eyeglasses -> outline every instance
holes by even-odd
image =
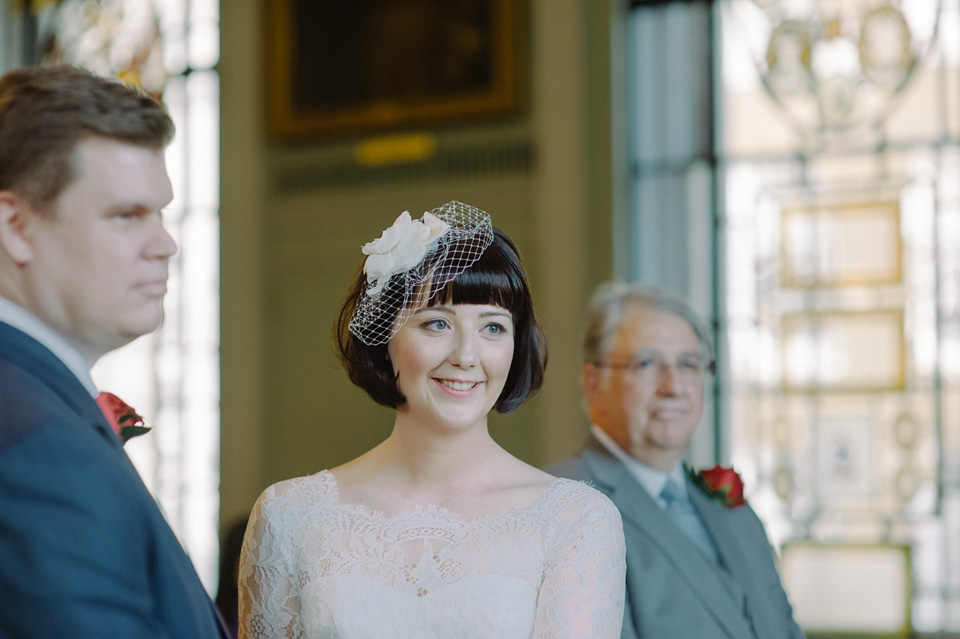
[[[598,361],[594,362],[595,366],[627,371],[638,380],[645,382],[658,382],[668,369],[683,383],[692,383],[702,381],[707,371],[713,372],[716,364],[701,354],[684,354],[669,362],[664,353],[654,350],[643,350],[635,354],[633,358],[625,362],[612,362]]]

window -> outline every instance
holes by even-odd
[[[922,631],[960,629],[957,555],[960,485],[947,469],[956,466],[960,388],[955,353],[960,345],[957,256],[960,252],[960,194],[955,177],[960,171],[960,98],[955,91],[960,63],[958,2],[840,3],[822,10],[732,0],[723,5],[723,79],[725,182],[726,303],[732,458],[756,486],[751,497],[777,538],[828,542],[903,543],[912,549],[913,627]]]
[[[718,328],[721,372],[714,390],[712,445],[693,453],[733,463],[745,478],[749,497],[776,544],[797,541],[906,545],[910,550],[913,629],[932,632],[960,630],[960,345],[960,129],[960,1],[860,2],[724,0],[717,2],[636,2],[629,19],[631,190],[629,222],[630,277],[665,286],[687,295]]]

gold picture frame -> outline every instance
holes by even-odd
[[[358,135],[440,125],[518,113],[524,101],[522,82],[525,61],[521,24],[523,4],[508,0],[478,0],[466,3],[450,3],[433,0],[393,0],[376,3],[357,3],[334,0],[265,0],[266,21],[266,131],[272,139]]]
[[[785,543],[781,550],[780,571],[784,585],[793,606],[794,616],[809,637],[904,638],[912,635],[911,602],[914,588],[910,547],[904,544],[884,543],[818,543],[807,540]]]
[[[863,312],[806,312],[785,314],[781,320],[782,389],[788,392],[869,392],[899,390],[904,388],[906,376],[906,345],[904,335],[904,314],[901,309]]]
[[[896,284],[902,281],[902,248],[899,205],[895,200],[844,204],[789,207],[782,211],[780,225],[781,239],[780,262],[781,280],[784,287],[800,288],[862,286]]]

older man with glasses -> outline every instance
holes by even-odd
[[[783,589],[762,523],[735,487],[733,493],[719,485],[736,476],[731,472],[719,482],[690,470],[681,462],[701,419],[706,379],[714,370],[712,342],[706,326],[683,300],[658,290],[630,284],[612,284],[598,289],[589,308],[584,343],[582,384],[592,423],[592,436],[580,454],[550,469],[555,475],[584,480],[609,496],[621,511],[627,548],[627,589],[622,638],[627,639],[727,638],[732,639],[795,639],[804,637]]]

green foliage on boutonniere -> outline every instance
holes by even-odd
[[[153,428],[145,426],[143,418],[132,408],[115,395],[107,392],[101,392],[95,400],[112,428],[121,438],[124,444],[131,438],[148,433]]]
[[[743,493],[743,484],[739,475],[731,468],[725,468],[718,465],[710,469],[697,472],[691,469],[687,469],[693,482],[713,501],[726,508],[737,508],[746,505]]]
[[[145,434],[151,431],[153,427],[147,427],[143,425],[142,419],[135,415],[126,415],[125,417],[132,419],[140,418],[140,426],[135,424],[127,426],[121,425],[120,432],[120,436],[125,444],[130,439],[137,436]]]

